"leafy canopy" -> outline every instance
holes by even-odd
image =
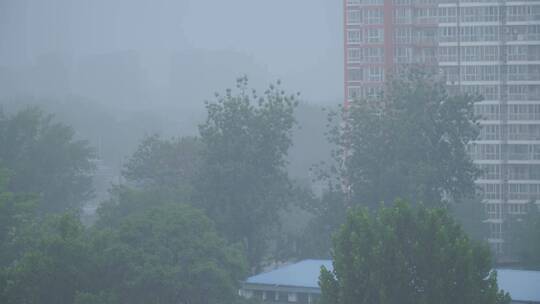
[[[191,303],[195,304],[218,303],[232,303],[237,301],[238,282],[246,272],[245,260],[239,247],[232,246],[219,236],[212,222],[200,211],[178,202],[172,203],[150,195],[142,195],[139,190],[121,197],[116,204],[109,203],[107,211],[120,216],[101,222],[94,228],[84,228],[77,216],[69,214],[50,216],[42,221],[34,220],[26,230],[15,232],[25,245],[19,256],[12,256],[7,264],[0,267],[0,302],[5,303],[42,303],[46,304],[97,303],[115,304],[120,303]],[[122,211],[111,212],[115,207]],[[127,207],[133,203],[135,208]]]
[[[46,114],[38,108],[30,107],[22,110],[9,117],[0,111],[0,161],[12,172],[7,188],[14,193],[31,193],[38,196],[38,210],[42,213],[57,213],[72,210],[78,211],[86,200],[92,197],[92,175],[94,166],[91,160],[95,154],[86,141],[76,140],[74,130],[70,127],[55,121],[53,116]]]
[[[490,251],[487,247],[471,241],[444,209],[428,209],[420,205],[416,210],[401,202],[397,202],[394,206],[383,208],[371,216],[365,209],[356,209],[348,213],[346,222],[334,238],[333,273],[323,268],[321,272],[320,281],[322,292],[322,304],[403,303],[401,304],[459,303],[482,304],[509,303],[509,297],[498,290],[496,277],[496,273],[491,271]]]
[[[407,199],[416,202],[437,203],[447,199],[457,201],[474,193],[474,181],[479,173],[466,153],[466,145],[478,136],[478,128],[473,111],[473,103],[476,97],[465,95],[450,95],[447,91],[444,83],[429,73],[420,70],[412,69],[398,75],[390,80],[383,95],[376,98],[356,100],[341,115],[342,123],[332,128],[330,138],[337,146],[335,153],[336,162],[340,164],[336,169],[341,183],[347,185],[351,202],[371,202],[375,208],[380,201],[391,202],[398,198]]]
[[[237,92],[228,89],[224,96],[217,94],[216,101],[207,103],[207,121],[199,127],[203,149],[201,156],[201,170],[195,186],[197,201],[228,239],[245,245],[250,266],[257,268],[263,260],[270,234],[279,221],[279,212],[287,203],[290,196],[291,186],[285,169],[287,152],[291,145],[291,135],[295,120],[293,114],[297,103],[295,95],[288,95],[277,86],[273,85],[260,96],[253,90],[249,92],[247,78],[239,78],[237,85]]]
[[[158,135],[152,135],[143,139],[135,152],[126,164],[122,175],[130,182],[139,187],[146,188],[175,189],[179,189],[186,191],[190,189],[199,166],[200,160],[201,145],[198,139],[193,137],[173,138],[169,140],[163,139]]]

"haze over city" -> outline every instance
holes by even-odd
[[[534,304],[540,304],[540,0],[0,0],[0,304]]]
[[[93,66],[95,70],[107,74],[107,61],[121,60],[126,74],[136,73],[136,75],[117,75],[139,77],[136,82],[125,84],[141,86],[143,88],[124,88],[142,90],[145,97],[137,97],[139,103],[179,103],[202,104],[202,100],[212,96],[206,92],[200,92],[205,87],[221,89],[231,86],[231,79],[246,73],[258,87],[272,80],[281,79],[289,87],[302,92],[303,100],[320,103],[334,103],[342,99],[342,9],[331,1],[284,0],[270,1],[259,0],[205,1],[188,0],[84,1],[56,0],[49,1],[25,0],[2,0],[0,4],[0,67],[18,73],[34,68],[47,75],[42,79],[35,79],[35,85],[42,87],[55,82],[58,90],[41,88],[59,96],[66,92],[94,99],[112,98],[105,92],[94,92],[89,88],[92,84],[79,82],[99,82],[101,77],[81,80],[81,73]],[[115,94],[130,94],[117,88]],[[10,88],[2,88],[2,95],[6,95]],[[187,83],[188,79],[198,84]]]

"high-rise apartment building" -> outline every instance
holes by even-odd
[[[353,99],[372,95],[381,90],[387,72],[402,64],[417,63],[437,65],[446,77],[449,88],[464,92],[481,94],[484,99],[475,105],[475,111],[481,118],[481,133],[478,139],[468,147],[473,160],[484,172],[477,184],[483,199],[486,212],[486,222],[490,228],[489,241],[497,254],[505,255],[505,224],[509,216],[525,213],[529,202],[540,200],[540,0],[345,0],[345,81],[346,103]]]
[[[509,216],[525,213],[529,202],[540,200],[540,0],[515,1],[491,0],[439,0],[439,14],[438,57],[440,66],[444,71],[449,85],[463,92],[480,93],[484,100],[475,104],[475,111],[481,118],[481,133],[478,139],[469,146],[471,158],[484,172],[477,184],[482,191],[487,218],[491,233],[489,240],[495,252],[501,255],[506,255],[511,251],[505,245],[505,229]]]
[[[352,99],[373,96],[382,91],[382,87],[388,73],[400,66],[414,63],[421,64],[435,65],[437,41],[437,0],[344,0],[345,12],[345,81],[346,103]]]

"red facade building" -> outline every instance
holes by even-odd
[[[386,78],[401,65],[418,64],[435,66],[435,62],[437,42],[437,0],[344,0],[344,20],[345,96],[345,107],[352,100],[358,98],[373,97],[381,92]]]

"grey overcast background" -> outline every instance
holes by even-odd
[[[254,86],[261,87],[274,79],[282,79],[287,89],[301,92],[303,101],[314,103],[338,103],[342,98],[342,5],[340,0],[0,0],[0,97],[14,99],[26,95],[36,98],[64,98],[68,96],[79,96],[89,100],[123,107],[142,107],[159,104],[173,104],[184,107],[202,107],[203,100],[211,98],[212,93],[233,86],[236,75],[247,74]]]

